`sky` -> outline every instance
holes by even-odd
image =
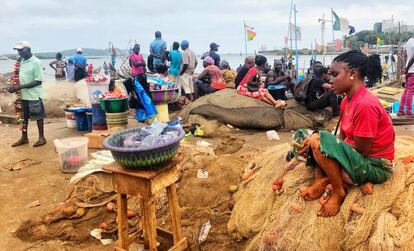
[[[199,54],[208,50],[211,42],[220,44],[219,53],[237,53],[244,52],[244,37],[243,20],[248,26],[253,26],[257,35],[254,40],[248,42],[248,51],[258,50],[263,45],[270,49],[284,47],[284,39],[287,33],[290,11],[290,0],[159,0],[155,1],[139,0],[0,0],[0,54],[13,52],[12,48],[20,39],[31,42],[33,52],[51,52],[80,47],[85,48],[107,48],[110,41],[118,48],[126,49],[136,41],[140,44],[143,53],[148,53],[150,43],[154,38],[154,32],[160,30],[169,47],[174,41],[189,40],[191,49]],[[297,10],[297,24],[302,28],[302,40],[298,42],[298,48],[310,48],[315,38],[320,44],[321,30],[318,20],[324,13],[329,20],[331,7],[339,16],[345,18],[358,30],[372,29],[374,23],[393,17],[396,21],[413,22],[414,5],[408,3],[413,0],[348,0],[344,1],[330,0],[294,0]],[[332,39],[332,31],[329,24],[326,33],[327,39]],[[334,38],[340,38],[341,34],[337,31]]]

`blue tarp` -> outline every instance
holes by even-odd
[[[145,121],[151,118],[156,115],[157,115],[157,111],[155,106],[148,94],[145,91],[139,82],[135,78],[134,83],[136,90],[137,96],[141,103],[144,108],[140,108],[136,109],[136,117],[135,115],[136,120],[141,121],[139,122]]]

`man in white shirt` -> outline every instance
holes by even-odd
[[[400,106],[398,111],[397,116],[405,116],[409,118],[413,118],[412,106],[414,93],[414,36],[408,40],[405,46],[407,57],[407,61],[406,66],[404,72],[406,76],[406,80],[405,89],[401,97]]]

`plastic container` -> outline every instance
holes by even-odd
[[[151,98],[156,105],[159,104],[167,104],[172,102],[174,97],[174,94],[177,89],[175,88],[176,89],[158,90],[154,90],[150,91]]]
[[[92,112],[86,112],[87,120],[88,131],[91,132],[92,130]]]
[[[113,131],[118,131],[126,129],[128,124],[128,112],[123,112],[125,113],[106,113],[106,118],[107,122],[108,130]]]
[[[76,122],[75,115],[74,111],[73,111],[66,109],[65,110],[65,115],[68,129],[69,128],[76,128],[77,126]]]
[[[82,137],[74,137],[70,138],[60,139],[55,139],[54,142],[58,155],[59,161],[61,166],[62,172],[69,173],[74,173],[78,171],[80,167],[86,164],[88,160],[88,138]]]
[[[115,99],[100,99],[99,102],[100,104],[102,109],[107,113],[121,113],[125,112],[129,110],[128,99],[126,98],[117,98]]]
[[[102,82],[86,82],[88,87],[89,97],[91,104],[94,104],[99,103],[99,96],[109,91],[109,80]]]
[[[78,131],[87,131],[88,129],[88,124],[87,117],[86,113],[84,109],[79,109],[75,111],[75,117]]]
[[[102,110],[100,104],[92,104],[92,129],[95,130],[107,130],[107,124],[105,112]]]

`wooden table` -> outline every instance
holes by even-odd
[[[102,168],[113,173],[113,181],[117,195],[118,213],[117,211],[118,227],[118,234],[119,238],[118,243],[117,250],[128,250],[129,245],[136,240],[138,236],[129,237],[128,230],[127,203],[127,195],[138,195],[142,197],[141,202],[141,207],[143,216],[142,220],[143,224],[144,242],[144,247],[152,251],[157,250],[157,234],[173,241],[173,246],[168,250],[185,250],[187,247],[187,240],[182,233],[178,201],[175,184],[178,180],[179,176],[176,166],[181,161],[176,158],[155,170],[145,171],[137,171],[125,169],[117,164],[112,164]],[[156,209],[155,200],[156,194],[164,189],[167,189],[167,194],[170,214],[172,219],[172,232],[157,227],[156,216]]]

